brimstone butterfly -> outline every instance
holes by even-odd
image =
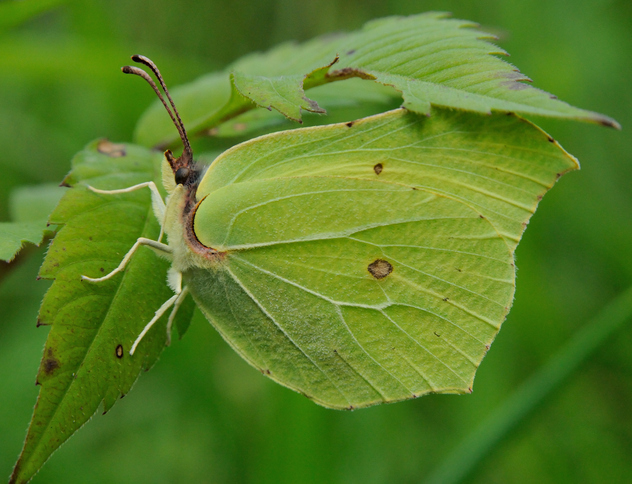
[[[577,162],[540,129],[515,115],[495,114],[491,116],[435,109],[430,118],[399,109],[357,121],[269,134],[238,145],[219,156],[206,170],[196,164],[183,124],[156,66],[146,57],[133,55],[132,59],[149,67],[157,77],[169,101],[169,105],[145,70],[127,66],[122,71],[138,75],[150,83],[172,118],[185,149],[178,159],[167,149],[163,163],[163,185],[169,195],[165,202],[152,182],[105,193],[114,194],[146,187],[151,188],[154,211],[163,228],[158,242],[140,238],[114,272],[91,282],[103,281],[123,269],[136,249],[144,244],[172,261],[168,281],[175,294],[158,311],[132,346],[132,355],[153,323],[170,309],[168,333],[179,304],[189,292],[205,316],[244,359],[269,377],[327,407],[349,409],[410,398],[433,392],[470,393],[474,374],[510,308],[514,293],[514,250],[537,203],[563,172],[578,168]]]

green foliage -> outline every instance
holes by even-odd
[[[47,219],[28,222],[0,222],[0,260],[7,261],[11,261],[21,249],[26,242],[39,246],[45,235],[47,224]]]
[[[168,263],[148,250],[141,250],[135,255],[124,273],[110,280],[96,284],[81,280],[82,275],[97,277],[114,269],[139,236],[157,238],[159,228],[152,211],[149,193],[136,192],[114,198],[94,193],[86,189],[87,184],[103,189],[124,188],[155,177],[159,170],[161,156],[134,145],[114,145],[103,140],[92,144],[74,157],[72,170],[65,182],[74,188],[66,193],[50,218],[51,223],[62,226],[50,247],[39,277],[55,280],[44,299],[37,324],[51,326],[37,378],[41,389],[24,448],[11,479],[15,483],[28,481],[55,450],[93,415],[100,405],[106,413],[117,399],[127,394],[142,370],[149,370],[165,347],[165,317],[148,335],[132,358],[128,352],[134,340],[155,311],[171,294],[165,283]],[[193,307],[190,300],[178,316],[189,321]]]
[[[29,243],[39,246],[45,237],[54,235],[55,227],[48,224],[48,217],[63,194],[63,189],[54,185],[42,185],[30,187],[22,187],[12,192],[9,202],[12,222],[0,222],[0,260],[11,261],[23,247],[24,243]]]
[[[482,80],[463,66],[470,62],[485,75],[495,79],[509,68],[501,63],[491,70],[489,47],[467,23],[444,20],[437,14],[376,21],[342,41],[352,62],[337,55],[334,60],[303,75],[289,73],[322,63],[323,53],[341,49],[341,40],[316,40],[300,47],[287,45],[262,56],[251,56],[234,64],[229,101],[193,128],[210,128],[258,106],[276,110],[290,119],[300,120],[301,109],[323,114],[318,103],[305,97],[302,89],[356,77],[393,85],[403,93],[405,108],[355,122],[277,133],[237,146],[214,161],[196,191],[198,206],[193,230],[198,241],[221,252],[222,263],[209,267],[198,262],[177,262],[184,219],[175,192],[164,222],[175,264],[201,310],[233,347],[264,374],[328,407],[349,409],[417,397],[425,393],[471,393],[474,375],[512,304],[514,289],[514,250],[539,200],[562,174],[579,166],[551,137],[512,114],[482,118],[477,114],[451,115],[436,108],[428,122],[430,103],[491,114],[491,109],[522,111],[588,120],[605,119],[548,99],[556,111],[542,109],[540,94],[517,98],[528,107],[506,102],[508,93],[523,91],[497,82],[487,92],[489,104],[471,103],[469,83],[455,85],[467,94],[453,95],[449,80],[474,77],[476,87]],[[79,186],[65,195],[49,221],[63,226],[47,255],[39,276],[55,280],[40,309],[39,325],[52,325],[37,380],[42,387],[22,455],[15,467],[11,482],[26,482],[70,435],[85,423],[101,404],[107,412],[119,396],[127,394],[141,370],[149,370],[164,347],[162,324],[155,325],[138,353],[129,358],[126,351],[169,294],[165,279],[167,264],[146,251],[135,254],[122,275],[97,283],[81,280],[81,275],[109,274],[138,237],[156,239],[158,229],[148,194],[102,195],[80,188],[87,184],[106,190],[125,188],[150,180],[157,184],[160,156],[142,148],[103,140],[77,155],[65,184]],[[459,65],[444,82],[449,86],[424,101],[417,93],[417,76],[435,63],[432,46],[438,42],[459,55],[442,66]],[[187,329],[192,307],[187,295],[188,308],[179,313],[181,333]],[[268,74],[281,63],[280,78],[243,73],[252,70]],[[223,76],[210,75],[200,85],[218,85]],[[221,91],[203,104],[207,109],[223,97]],[[190,88],[188,104],[195,104],[199,92]],[[510,76],[513,83],[525,78]]]
[[[489,114],[493,111],[510,112],[584,120],[617,127],[617,122],[603,115],[575,108],[525,83],[530,80],[511,65],[493,56],[507,53],[485,40],[494,37],[474,29],[475,24],[461,20],[447,19],[444,13],[430,13],[415,16],[387,18],[370,22],[362,30],[344,35],[323,37],[301,45],[284,44],[264,54],[250,55],[228,67],[225,72],[206,77],[172,92],[191,134],[210,129],[256,106],[277,110],[289,119],[301,121],[301,110],[319,113],[326,112],[317,102],[306,97],[304,89],[354,77],[372,80],[394,88],[402,94],[405,108],[421,114],[430,114],[431,105]],[[170,125],[157,112],[163,110],[159,102],[154,104],[137,126],[136,138],[139,143],[148,146],[168,146],[177,140]],[[360,85],[355,95],[364,96]],[[232,87],[229,91],[226,80],[229,76]],[[343,92],[341,96],[349,96],[349,92]]]
[[[546,126],[565,146],[582,157],[584,171],[556,188],[531,226],[517,254],[521,269],[516,302],[509,323],[479,373],[475,395],[467,398],[432,398],[350,414],[329,412],[270,384],[250,371],[198,317],[191,336],[164,354],[162,364],[137,385],[134,393],[106,419],[97,419],[59,452],[38,477],[43,482],[79,482],[202,481],[211,476],[218,482],[414,482],[425,476],[478,422],[498,421],[507,392],[549,358],[597,308],[629,284],[631,271],[628,191],[630,144],[628,138],[601,130],[551,123]],[[0,215],[6,219],[8,195],[17,184],[58,183],[67,168],[67,158],[88,140],[106,133],[115,138],[129,139],[133,122],[151,95],[144,84],[120,77],[121,53],[146,52],[158,61],[170,84],[186,81],[252,49],[265,49],[278,40],[307,37],[330,30],[351,30],[373,16],[413,13],[409,2],[332,2],[319,0],[292,5],[277,1],[243,5],[208,2],[204,7],[179,4],[177,9],[159,0],[150,19],[135,2],[71,4],[0,38],[0,87],[0,139],[3,145]],[[536,419],[524,419],[536,404],[526,394],[519,432],[508,433],[500,446],[491,444],[475,455],[479,466],[467,472],[472,483],[514,479],[516,475],[535,481],[625,480],[631,470],[626,448],[632,430],[626,410],[629,400],[629,332],[626,328],[599,351],[595,343],[580,356],[585,365],[564,385],[548,386]],[[631,48],[627,20],[632,12],[626,2],[586,2],[571,12],[557,0],[528,3],[512,1],[500,7],[489,2],[430,2],[429,8],[452,8],[458,17],[475,18],[487,26],[503,26],[507,31],[496,32],[515,59],[540,85],[577,104],[604,110],[629,125],[628,66],[620,61]],[[36,332],[31,328],[46,282],[33,282],[35,259],[32,250],[10,265],[0,264],[1,350],[2,371],[0,466],[8,475],[33,401],[32,374],[44,328]],[[305,125],[351,120],[396,107],[402,101],[389,88],[357,78],[309,89],[309,98],[328,110],[328,117],[302,112]],[[213,150],[234,142],[235,138],[293,126],[279,112],[256,109],[236,117],[213,130]],[[165,134],[175,135],[163,112]],[[368,85],[380,88],[374,97],[366,94]],[[29,7],[38,2],[5,2]],[[335,95],[344,88],[352,94]]]

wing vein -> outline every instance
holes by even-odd
[[[231,276],[235,281],[253,301],[259,308],[270,320],[285,336],[312,364],[317,369],[330,381],[333,386],[347,402],[351,406],[349,399],[345,394],[322,368],[297,344],[285,330],[265,308],[257,298],[252,294],[232,271],[227,267],[226,269]]]

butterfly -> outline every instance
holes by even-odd
[[[249,363],[270,378],[329,408],[351,409],[416,397],[429,393],[471,393],[474,374],[511,307],[515,288],[514,250],[541,197],[564,172],[578,168],[577,162],[543,131],[515,114],[484,115],[437,109],[427,118],[402,108],[355,121],[268,134],[229,148],[207,167],[196,163],[183,123],[156,64],[140,54],[131,59],[148,67],[159,81],[168,103],[151,77],[142,69],[126,65],[123,72],[140,76],[150,84],[166,108],[183,142],[183,153],[177,158],[167,149],[162,164],[162,184],[168,195],[164,201],[153,181],[118,190],[91,190],[111,195],[147,188],[151,189],[153,209],[162,229],[158,240],[140,238],[113,272],[101,278],[82,277],[96,284],[121,271],[139,247],[146,246],[172,262],[167,281],[174,293],[157,311],[129,350],[132,356],[153,324],[170,310],[167,327],[168,341],[176,312],[188,293],[225,340]]]

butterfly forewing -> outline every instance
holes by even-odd
[[[554,183],[558,173],[573,168],[576,163],[536,128],[514,117],[498,116],[489,118],[498,126],[496,133],[479,135],[468,130],[468,114],[440,113],[431,118],[421,118],[399,110],[352,124],[307,129],[267,136],[232,149],[213,163],[199,189],[199,198],[206,197],[200,205],[195,220],[196,234],[202,243],[225,253],[222,264],[211,270],[197,269],[184,274],[187,283],[205,314],[242,356],[269,376],[329,407],[350,408],[410,398],[429,392],[470,392],[475,371],[509,310],[514,294],[513,249],[531,212],[546,188]],[[516,154],[522,150],[541,153],[538,163],[521,163]]]

